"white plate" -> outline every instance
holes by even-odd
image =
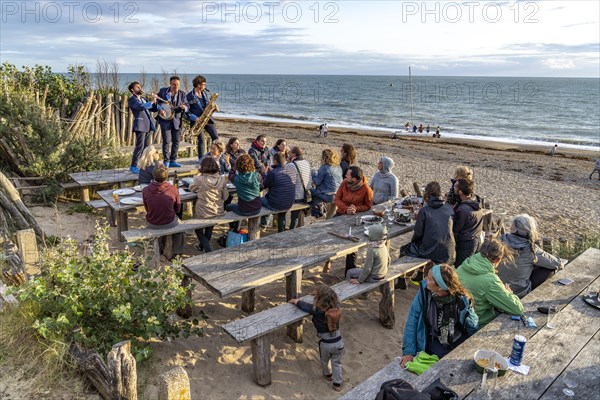
[[[147,186],[149,185],[145,184],[140,184],[135,186],[134,185],[133,190],[135,190],[136,192],[140,192]]]
[[[190,193],[190,191],[184,188],[179,188],[179,194],[182,195]]]
[[[113,193],[114,194],[121,196],[123,196],[130,195],[135,193],[135,191],[134,189],[124,188],[126,189],[122,189],[114,190]]]
[[[234,189],[235,187],[236,186],[232,183],[227,183],[226,186],[228,189]]]
[[[138,205],[143,204],[143,199],[140,197],[127,197],[129,198],[124,198],[120,200],[121,203],[127,205]]]

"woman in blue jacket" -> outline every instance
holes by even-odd
[[[311,189],[312,199],[312,208],[319,210],[323,209],[322,205],[328,203],[333,203],[334,197],[343,179],[338,155],[330,149],[323,150],[321,160],[322,164],[315,175],[313,173],[312,180],[315,187]],[[313,215],[318,217],[322,215],[315,215],[313,210]],[[322,214],[320,212],[316,214]]]
[[[402,367],[406,367],[406,363],[413,360],[417,353],[424,351],[431,355],[436,355],[441,358],[455,348],[478,330],[478,318],[471,305],[471,297],[468,291],[461,285],[454,268],[446,264],[433,266],[426,274],[426,280],[421,281],[419,291],[411,305],[403,337],[403,355],[401,361]]]

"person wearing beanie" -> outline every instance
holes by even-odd
[[[387,228],[379,224],[369,226],[369,243],[365,262],[363,268],[353,268],[348,270],[346,274],[346,279],[349,279],[351,283],[355,284],[376,282],[384,279],[387,273],[390,262],[390,256],[386,245],[387,233]]]
[[[370,182],[369,186],[372,188],[374,195],[373,200],[373,204],[379,204],[398,197],[398,179],[391,171],[395,164],[391,158],[387,157],[382,157],[377,164],[378,171],[374,175]]]

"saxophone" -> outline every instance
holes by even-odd
[[[219,93],[213,93],[211,96],[207,105],[204,109],[202,114],[200,115],[191,129],[191,133],[194,135],[198,135],[205,127],[214,113],[219,110],[215,100],[219,97]]]

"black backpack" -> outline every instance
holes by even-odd
[[[402,379],[394,379],[383,383],[375,399],[376,400],[430,400],[430,396],[420,392],[409,383]]]

